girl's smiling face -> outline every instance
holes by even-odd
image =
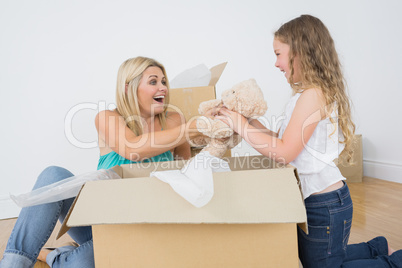
[[[166,83],[166,79],[161,69],[158,67],[151,66],[146,69],[143,74],[138,87],[137,93],[138,101],[141,113],[141,116],[146,117],[162,113],[164,108],[165,98],[167,96],[168,90]]]
[[[289,63],[289,54],[290,46],[287,44],[283,43],[277,39],[275,38],[273,42],[273,46],[275,55],[276,55],[277,59],[275,63],[275,67],[279,68],[281,72],[284,72],[284,74],[288,82],[290,82],[290,75],[291,73]],[[294,70],[293,79],[293,83],[295,83],[300,82],[300,78],[298,65],[298,60],[297,55],[294,59],[293,70]]]

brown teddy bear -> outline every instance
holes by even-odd
[[[190,144],[195,147],[200,147],[207,146],[200,152],[207,151],[212,155],[221,158],[227,150],[236,146],[241,141],[241,137],[220,120],[211,118],[204,116],[208,111],[214,108],[225,107],[230,110],[236,111],[247,118],[256,118],[264,115],[267,110],[267,105],[262,92],[254,79],[250,79],[237,84],[230,89],[223,92],[221,100],[218,99],[202,102],[199,106],[198,110],[201,116],[197,120],[197,129],[207,137],[201,137],[190,141]]]

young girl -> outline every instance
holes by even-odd
[[[342,267],[402,267],[402,250],[394,252],[388,246],[385,237],[378,237],[368,242],[355,245],[347,245],[352,221],[353,205],[345,179],[333,162],[344,148],[351,158],[351,144],[355,127],[351,119],[350,105],[345,90],[344,81],[339,61],[331,35],[323,23],[313,16],[303,15],[284,24],[275,32],[273,46],[277,59],[275,66],[283,72],[294,93],[285,110],[286,118],[277,134],[267,129],[256,120],[249,121],[241,115],[223,108],[218,111],[218,118],[224,121],[262,154],[282,162],[290,163],[298,169],[306,208],[308,223],[308,235],[298,227],[299,254],[303,267],[331,268]]]
[[[185,159],[190,158],[190,148],[185,137],[194,138],[201,134],[193,130],[195,122],[186,125],[178,113],[167,112],[169,83],[163,65],[152,59],[141,57],[129,59],[122,64],[119,70],[116,91],[117,109],[113,111],[103,111],[98,114],[95,121],[99,136],[100,156],[98,169],[107,169],[117,165],[131,163],[135,161],[170,161],[175,157]],[[29,207],[22,209],[8,242],[3,258],[0,263],[0,268],[6,268],[33,267],[37,258],[48,263],[50,267],[78,267],[87,268],[94,267],[94,260],[91,227],[81,227],[71,228],[68,232],[77,244],[58,248],[52,251],[44,249],[40,252],[55,227],[57,220],[63,221],[73,201],[72,199],[41,205]],[[59,167],[49,167],[40,174],[34,187],[36,189],[72,176],[71,172]]]

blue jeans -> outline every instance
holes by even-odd
[[[27,207],[22,209],[9,239],[3,258],[0,262],[0,268],[22,268],[33,267],[39,253],[51,234],[58,220],[63,221],[74,199],[74,198],[65,200],[41,205]],[[68,233],[80,246],[76,248],[71,246],[61,247],[51,252],[47,257],[47,262],[50,267],[79,268],[85,268],[94,267],[93,244],[91,227],[76,227],[70,229]],[[39,188],[56,182],[74,175],[67,170],[59,167],[52,166],[45,169],[39,176],[33,189]]]
[[[305,199],[305,204],[307,213],[308,227],[309,234],[307,235],[302,229],[298,228],[299,257],[304,268],[337,268],[341,267],[346,268],[358,268],[362,267],[366,268],[385,267],[402,267],[402,249],[388,257],[388,245],[385,237],[378,237],[366,243],[348,245],[349,236],[352,223],[353,205],[348,187],[346,183],[342,188],[328,193],[313,195]]]

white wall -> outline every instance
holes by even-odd
[[[268,120],[280,115],[291,92],[283,76],[274,66],[275,57],[272,48],[272,33],[283,23],[303,13],[315,15],[322,19],[332,33],[348,79],[358,133],[363,133],[365,169],[365,175],[402,182],[402,142],[399,136],[402,132],[398,117],[402,112],[400,101],[402,97],[399,74],[402,57],[400,48],[402,20],[399,15],[402,5],[399,0],[387,1],[350,0],[330,1],[313,0],[307,1],[263,1],[259,0],[239,1],[151,1],[25,1],[0,1],[0,101],[2,154],[0,161],[3,173],[0,177],[0,219],[18,215],[18,209],[8,198],[9,193],[17,194],[29,191],[41,171],[49,165],[63,166],[77,174],[96,169],[99,153],[94,144],[96,140],[94,117],[98,108],[105,109],[114,102],[115,79],[118,67],[125,59],[139,55],[153,57],[164,64],[170,78],[187,68],[203,63],[210,67],[228,60],[228,65],[217,85],[218,93],[245,79],[254,77],[263,89],[269,106]],[[243,144],[237,151],[241,153],[254,152]],[[65,133],[67,117],[67,129],[72,129],[74,140]]]

